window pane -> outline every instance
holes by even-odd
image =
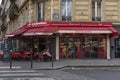
[[[66,4],[65,0],[63,0],[62,3],[62,20],[65,21],[66,19]]]
[[[38,21],[44,21],[44,2],[40,3],[38,3]]]
[[[92,1],[92,21],[95,21],[95,3],[96,2]]]
[[[68,16],[72,16],[72,1],[69,1],[67,5],[67,9],[68,11],[67,12]]]
[[[101,1],[100,1],[96,4],[98,5],[97,8],[98,11],[97,12],[98,18],[101,18]]]
[[[73,1],[69,0],[67,6],[67,11],[68,9],[67,14],[67,21],[71,21],[72,11],[72,2]]]
[[[72,11],[72,1],[70,0],[62,0],[62,21],[71,21]]]
[[[97,0],[93,0],[92,3],[92,21],[101,21],[101,5],[102,1],[101,0],[95,1]]]

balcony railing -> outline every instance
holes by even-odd
[[[16,17],[18,16],[18,6],[14,3],[13,2],[9,8],[8,15],[9,13],[9,18],[12,20]]]
[[[92,17],[92,21],[101,21],[101,17]]]
[[[71,16],[62,16],[62,21],[71,21]]]
[[[38,22],[43,22],[44,20],[44,18],[42,18],[38,17]]]

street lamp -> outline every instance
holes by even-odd
[[[33,53],[34,53],[32,44],[33,42],[33,40],[30,40],[31,44],[30,54],[31,60],[31,70],[33,67]],[[30,27],[32,27],[32,23],[30,23]]]

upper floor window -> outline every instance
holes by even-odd
[[[100,0],[92,0],[92,21],[101,21],[101,10],[102,12],[101,8],[102,9],[101,7],[102,3],[101,5],[102,1]]]
[[[45,15],[44,11],[45,7],[45,3],[44,2],[40,2],[39,4],[38,2],[38,21],[44,21],[44,13]]]
[[[29,21],[29,14],[28,9],[27,7],[25,11],[26,19],[26,23],[30,22]]]
[[[72,0],[62,0],[62,21],[71,21],[72,15]]]

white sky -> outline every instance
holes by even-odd
[[[1,1],[3,0],[0,0],[0,4],[1,6]]]

